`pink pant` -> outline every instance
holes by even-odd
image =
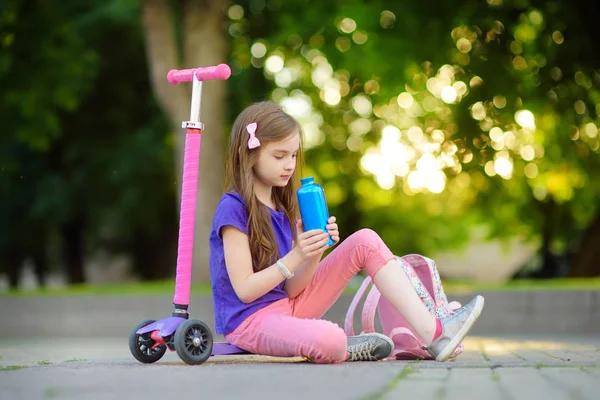
[[[364,268],[372,278],[387,263],[395,257],[375,231],[364,229],[352,235],[342,242],[326,257],[321,262],[312,280],[303,292],[294,299],[282,299],[258,311],[243,321],[241,325],[225,337],[229,343],[256,354],[285,357],[304,356],[317,363],[338,363],[345,360],[347,343],[345,332],[335,323],[319,319],[339,298],[349,281]]]

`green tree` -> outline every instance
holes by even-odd
[[[153,97],[146,64],[142,24],[139,17],[140,7],[137,1],[123,2],[100,2],[82,7],[78,18],[85,34],[86,42],[99,56],[98,72],[94,79],[94,88],[81,104],[77,112],[63,116],[64,126],[62,140],[56,144],[62,155],[60,169],[70,191],[67,196],[73,203],[69,210],[76,229],[81,231],[73,236],[83,238],[86,254],[102,249],[130,256],[134,274],[145,280],[163,278],[172,275],[175,256],[177,222],[176,218],[174,172],[174,135]]]
[[[330,205],[348,232],[366,223],[381,232],[396,252],[429,252],[464,244],[473,225],[485,225],[494,239],[520,236],[541,241],[542,276],[563,275],[556,254],[577,252],[572,271],[578,275],[597,274],[598,212],[598,182],[592,178],[598,170],[598,61],[593,45],[597,34],[588,31],[591,24],[580,24],[577,20],[592,20],[597,13],[592,2],[579,2],[575,5],[558,2],[490,0],[486,3],[467,0],[441,3],[432,1],[410,2],[269,2],[266,8],[253,9],[255,2],[234,4],[230,10],[234,64],[243,69],[259,68],[272,83],[270,96],[303,121],[307,142],[307,173],[316,173],[324,184]],[[271,20],[270,31],[261,36],[254,25],[263,25]]]
[[[144,279],[154,279],[172,275],[175,256],[176,233],[173,137],[151,94],[146,66],[138,2],[127,2],[71,2],[59,5],[40,1],[26,7],[14,2],[3,10],[0,83],[3,89],[0,111],[3,121],[1,186],[3,222],[0,226],[0,264],[10,276],[11,286],[17,287],[21,264],[28,257],[33,259],[42,284],[45,270],[54,266],[64,266],[69,283],[85,282],[84,259],[99,249],[130,255],[137,274]]]
[[[90,82],[95,72],[98,61],[95,54],[86,48],[76,26],[70,18],[72,10],[67,7],[56,7],[52,4],[41,1],[26,3],[8,0],[2,4],[0,12],[0,85],[2,92],[0,99],[0,118],[3,122],[0,146],[2,165],[0,188],[2,199],[0,244],[1,264],[10,277],[12,286],[16,284],[23,260],[29,255],[39,261],[35,263],[42,269],[47,255],[47,237],[59,229],[64,213],[64,200],[46,194],[45,190],[57,183],[54,175],[45,172],[50,159],[51,144],[61,135],[61,113],[74,111],[91,87]]]

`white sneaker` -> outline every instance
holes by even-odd
[[[442,334],[427,347],[424,347],[436,361],[446,361],[453,353],[458,345],[462,341],[474,324],[480,315],[484,305],[484,298],[478,295],[470,302],[457,310],[452,314],[440,320],[442,327]]]

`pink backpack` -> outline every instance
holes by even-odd
[[[374,321],[377,310],[384,334],[392,339],[395,345],[395,349],[391,356],[399,360],[433,359],[426,350],[422,350],[423,344],[420,339],[395,308],[385,299],[381,295],[377,288],[373,285],[364,303],[362,315],[362,333],[370,333],[375,331]],[[408,255],[401,257],[396,257],[419,296],[429,311],[438,318],[443,318],[462,306],[457,302],[448,303],[435,262],[429,258],[419,255]],[[355,311],[358,305],[372,281],[370,277],[366,277],[352,301],[347,313],[345,321],[345,329],[346,335],[351,336],[355,334],[353,324]],[[460,343],[451,357],[454,357],[462,353],[464,344]]]

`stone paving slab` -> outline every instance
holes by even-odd
[[[384,399],[397,399],[409,393],[417,399],[427,398],[440,399],[463,399],[467,396],[472,399],[499,400],[508,398],[494,377],[498,375],[492,370],[488,368],[466,369],[436,369],[416,369],[409,373],[390,390],[385,394]]]
[[[539,399],[550,400],[567,399],[571,397],[566,393],[549,384],[548,380],[541,374],[540,370],[533,368],[520,368],[500,369],[495,370],[498,376],[497,384],[504,388],[506,395],[516,399]],[[589,389],[594,391],[594,388]]]
[[[173,353],[169,352],[157,363],[149,365],[139,364],[129,353],[126,337],[108,338],[0,339],[0,399],[156,399],[179,396],[226,399],[369,399],[482,399],[486,400],[505,399],[598,399],[600,391],[600,337],[553,336],[549,337],[470,337],[465,340],[466,351],[455,360],[443,363],[428,361],[391,361],[316,365],[299,358],[282,358],[259,356],[221,356],[211,358],[201,366],[187,366]]]

